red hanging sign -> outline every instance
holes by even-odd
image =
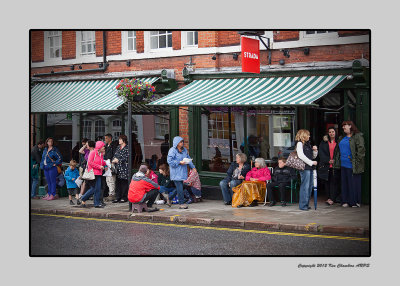
[[[260,57],[259,44],[259,40],[249,38],[245,37],[241,37],[241,54],[242,68],[242,72],[259,73],[260,73]]]

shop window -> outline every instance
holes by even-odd
[[[164,139],[164,135],[169,133],[169,122],[168,115],[158,115],[154,117],[155,121],[155,137],[159,139]]]
[[[105,124],[104,120],[96,120],[95,123],[95,136],[94,136],[95,138],[102,137],[104,136],[105,132]]]
[[[157,49],[168,48],[172,48],[172,31],[150,31],[150,49]]]
[[[87,55],[94,55],[96,51],[95,40],[95,32],[93,31],[80,31],[80,45],[81,49],[80,51],[80,55],[84,56]]]
[[[83,138],[86,138],[91,139],[92,125],[92,121],[87,120],[83,120],[82,123]]]
[[[60,31],[49,31],[45,34],[47,34],[47,39],[48,55],[49,59],[54,59],[61,58],[62,56],[62,32]]]

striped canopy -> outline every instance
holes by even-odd
[[[221,79],[196,80],[184,87],[160,99],[148,104],[151,105],[195,105],[199,106],[226,105],[306,105],[310,104],[327,93],[340,83],[347,75],[331,75],[329,76],[312,76],[290,77],[249,78]]]
[[[104,111],[118,110],[116,109],[125,102],[117,96],[116,86],[120,80],[102,80],[80,81],[58,82],[51,82],[39,83],[32,88],[31,93],[31,112],[34,113],[71,112]],[[140,80],[153,84],[159,77],[152,77],[150,78],[144,78]]]

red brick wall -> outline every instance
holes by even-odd
[[[274,42],[288,41],[299,40],[299,31],[274,31],[273,34],[273,38]]]
[[[76,58],[76,31],[62,31],[62,56],[63,60]]]
[[[179,110],[179,136],[183,138],[184,140],[184,147],[188,149],[189,152],[189,134],[188,125],[189,120],[188,115],[188,107],[180,107]]]
[[[102,56],[103,54],[103,31],[95,31],[96,47],[96,56]]]
[[[144,31],[137,31],[136,34],[136,49],[137,53],[143,53],[144,51]]]
[[[218,32],[216,31],[199,31],[198,34],[198,46],[199,48],[210,47],[216,47],[218,43]]]
[[[240,35],[236,32],[238,31],[219,31],[218,34],[218,46],[221,47],[226,46],[239,45],[240,43]]]
[[[181,48],[181,31],[172,31],[172,46],[173,50],[180,50]]]
[[[44,31],[31,31],[31,61],[34,62],[40,62],[44,61]]]
[[[356,30],[352,31],[338,31],[339,38],[340,37],[353,36],[364,35],[369,34],[369,30]]]
[[[106,34],[107,51],[107,55],[112,55],[121,54],[121,48],[122,42],[121,35],[121,31],[107,31]]]

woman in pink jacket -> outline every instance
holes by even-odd
[[[270,171],[266,165],[265,160],[262,158],[258,158],[256,159],[255,160],[255,167],[251,169],[252,170],[247,173],[245,180],[248,181],[264,181],[271,180],[271,176]]]
[[[97,141],[94,150],[90,152],[87,163],[87,167],[88,171],[93,170],[95,176],[95,180],[86,180],[89,184],[89,189],[81,198],[81,207],[86,207],[85,201],[94,193],[94,204],[95,208],[102,208],[105,206],[100,202],[101,184],[101,178],[103,170],[107,170],[106,164],[103,158],[105,151],[105,144],[101,141]]]

